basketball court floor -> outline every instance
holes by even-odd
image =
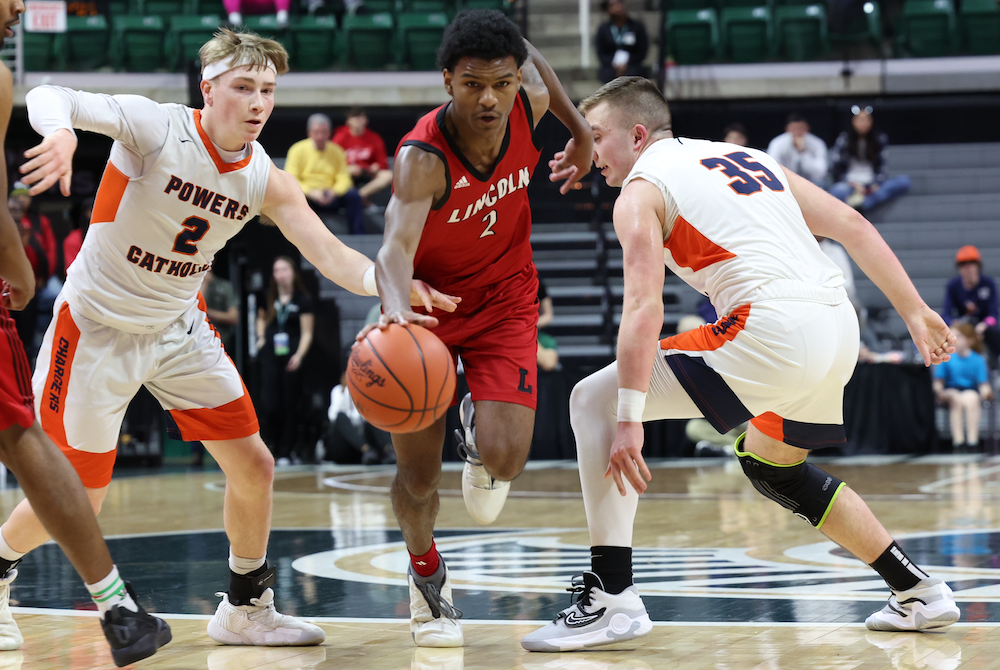
[[[322,648],[227,648],[213,643],[204,628],[218,601],[213,592],[227,587],[227,544],[222,528],[223,477],[219,471],[118,477],[113,482],[100,519],[117,563],[148,609],[162,613],[173,627],[174,641],[138,668],[215,670],[341,668],[409,670],[514,669],[618,670],[675,669],[1000,669],[1000,460],[971,456],[917,457],[871,457],[826,461],[824,467],[856,487],[912,558],[950,583],[963,610],[961,622],[943,632],[919,634],[874,633],[864,629],[863,618],[882,605],[889,592],[875,573],[830,543],[817,530],[754,492],[734,460],[653,463],[653,480],[640,505],[635,538],[636,579],[656,626],[648,637],[605,651],[547,654],[523,652],[518,640],[569,604],[568,577],[589,567],[589,544],[575,463],[534,463],[514,484],[504,512],[493,527],[475,527],[461,501],[459,469],[445,471],[437,542],[452,572],[457,607],[464,611],[466,647],[452,650],[416,649],[408,631],[407,559],[387,494],[394,468],[295,468],[278,471],[269,561],[279,566],[276,591],[279,610],[318,622],[329,635]],[[10,597],[26,640],[20,652],[0,652],[0,670],[114,668],[85,589],[55,545],[45,545],[24,560]],[[4,516],[22,496],[18,489],[0,492]]]

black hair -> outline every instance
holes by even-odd
[[[353,106],[348,109],[346,113],[346,118],[352,118],[362,116],[367,116],[366,111],[363,107],[357,106]]]
[[[723,138],[725,138],[728,134],[732,132],[736,132],[741,134],[745,137],[748,137],[748,135],[745,127],[742,123],[736,122],[730,124],[724,128],[723,133]]]
[[[865,137],[864,156],[860,155],[858,149],[859,141],[861,138],[854,126],[853,119],[848,123],[847,135],[848,139],[848,151],[850,156],[857,158],[866,160],[874,166],[883,148],[881,139],[881,135],[875,123],[874,116],[869,113],[872,119],[872,125]]]
[[[797,112],[793,112],[787,117],[786,121],[786,125],[793,123],[802,122],[807,122],[804,116]]]
[[[517,26],[499,10],[476,9],[460,11],[446,29],[437,52],[437,65],[439,69],[453,71],[459,60],[465,57],[476,58],[490,61],[511,56],[515,59],[516,65],[519,69],[528,57],[527,48]]]

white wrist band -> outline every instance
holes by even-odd
[[[375,265],[371,264],[366,270],[363,277],[363,288],[368,295],[377,297],[379,296],[376,282],[375,269]]]
[[[647,394],[633,389],[619,388],[618,393],[618,422],[642,422],[642,417],[645,405]]]

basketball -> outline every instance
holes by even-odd
[[[373,329],[360,344],[353,349],[348,364],[347,377],[350,394],[358,411],[374,427],[392,433],[411,433],[427,428],[446,412],[453,398],[456,384],[455,366],[447,347],[430,331],[420,326],[391,324],[386,330]]]

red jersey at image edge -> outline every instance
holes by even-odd
[[[535,137],[531,107],[525,91],[521,88],[509,117],[507,129],[498,158],[491,172],[485,174],[478,171],[461,152],[445,123],[446,104],[426,114],[400,142],[396,154],[405,146],[414,146],[437,155],[445,164],[445,174],[448,186],[442,198],[433,203],[425,224],[414,260],[414,276],[445,292],[460,295],[462,289],[476,289],[489,287],[516,275],[533,262],[530,241],[531,217],[527,187],[541,153]]]

